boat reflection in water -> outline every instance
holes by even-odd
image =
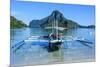
[[[58,49],[57,51],[51,52],[50,52],[48,56],[49,60],[50,61],[52,61],[48,63],[56,63],[63,62],[64,58],[64,53],[62,49]]]

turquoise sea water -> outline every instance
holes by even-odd
[[[36,35],[40,36],[47,35],[51,32],[49,31],[38,28],[25,28],[23,29],[11,29],[11,53],[10,52],[11,56],[10,58],[11,60],[11,64],[12,66],[23,65],[32,65],[43,64],[60,63],[64,63],[79,62],[88,61],[86,62],[91,61],[95,61],[95,29],[87,29],[83,28],[85,29],[80,28],[78,29],[68,30],[61,32],[64,36],[64,40],[67,40],[63,42],[60,47],[58,51],[50,52],[49,52],[45,49],[43,48],[44,44],[40,44],[40,43],[36,45],[33,43],[28,42],[26,43],[14,52],[14,49],[17,47],[13,48],[12,47],[12,46],[17,45],[15,44],[20,45],[16,43],[18,43],[23,40],[27,39],[30,36],[38,36]],[[84,44],[84,43],[77,41],[76,40],[78,39],[84,39],[89,42],[93,42],[91,43],[85,43],[90,46],[91,46],[91,48],[85,45]]]

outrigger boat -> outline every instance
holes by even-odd
[[[32,36],[26,40],[24,41],[26,42],[30,42],[30,41],[34,43],[47,44],[49,45],[47,47],[48,51],[53,51],[58,50],[60,46],[63,42],[62,38],[61,40],[62,34],[59,34],[58,31],[58,23],[56,19],[55,18],[53,23],[52,21],[52,33],[51,33],[46,36]],[[42,38],[44,39],[41,39]]]
[[[58,23],[56,19],[55,18],[53,23],[52,21],[52,34],[51,32],[48,36],[48,40],[49,42],[48,47],[47,47],[49,52],[55,51],[59,49],[60,46],[63,42],[61,38],[62,35],[58,33]]]
[[[33,42],[33,43],[38,45],[41,44],[46,45],[47,50],[50,52],[54,51],[59,50],[61,44],[65,41],[70,41],[66,39],[67,40],[62,40],[62,37],[65,37],[61,35],[63,34],[59,34],[58,29],[59,31],[58,27],[59,29],[58,24],[58,23],[56,19],[55,18],[53,23],[52,21],[52,32],[49,34],[45,36],[32,36],[28,38],[27,39],[20,42],[18,44],[21,44],[19,45],[15,44],[17,45],[15,45],[11,47],[16,49],[15,50],[15,51],[20,48],[20,47],[24,45],[24,43],[29,42]],[[92,42],[88,42],[88,41],[77,38],[73,39],[73,37],[68,38],[70,37],[66,37],[69,39],[77,41],[81,43],[86,46],[90,47],[92,47],[87,44],[88,43],[92,44]],[[18,48],[15,48],[16,46]],[[48,29],[49,29],[49,28],[48,27]],[[41,38],[42,38],[42,39],[41,40]]]
[[[27,40],[24,41],[36,41],[36,40],[33,39],[40,38],[46,39],[48,40],[39,40],[37,39],[37,41],[41,41],[43,42],[44,41],[49,42],[51,44],[57,45],[62,43],[63,41],[61,39],[62,35],[58,33],[59,27],[58,28],[58,23],[56,19],[56,16],[53,21],[55,22],[52,22],[52,25],[51,29],[52,27],[52,32],[49,34],[45,36],[30,36],[32,37]]]

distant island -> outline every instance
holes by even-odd
[[[50,15],[40,20],[32,20],[29,24],[30,29],[31,28],[38,27],[44,28],[53,26],[52,25],[52,21],[53,23],[55,18],[58,22],[58,26],[64,28],[68,29],[81,28],[95,28],[95,26],[94,25],[86,26],[79,25],[78,23],[72,20],[68,19],[66,19],[62,13],[57,10],[54,10]]]
[[[33,28],[34,27],[42,27],[40,28],[51,27],[52,26],[52,22],[54,22],[55,18],[57,22],[58,20],[58,25],[59,27],[70,28],[68,29],[73,28],[77,28],[78,26],[79,25],[75,22],[71,20],[65,18],[62,13],[57,10],[56,10],[52,12],[51,15],[48,16],[40,20],[32,20],[29,25],[29,27]]]
[[[84,26],[80,25],[79,28],[95,28],[95,25]]]
[[[17,19],[13,16],[10,16],[10,24],[11,28],[22,28],[26,27],[33,28],[44,28],[42,29],[47,28],[53,27],[52,26],[52,22],[54,22],[55,18],[58,22],[58,26],[59,28],[68,29],[82,28],[95,28],[95,25],[91,25],[87,26],[80,25],[76,22],[72,20],[65,18],[63,14],[57,10],[54,10],[50,15],[40,20],[31,20],[33,21],[29,22],[29,26],[28,26],[22,21]]]
[[[12,16],[10,16],[10,27],[13,28],[23,28],[28,26],[23,22],[24,21],[19,20]]]

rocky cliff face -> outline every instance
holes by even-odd
[[[29,27],[40,27],[45,28],[43,27],[48,27],[52,26],[52,22],[54,22],[55,20],[59,23],[58,24],[59,27],[70,28],[68,29],[73,28],[77,28],[79,25],[75,22],[71,20],[65,18],[63,14],[57,10],[56,10],[52,12],[50,16],[49,14],[49,16],[44,18],[40,20],[34,20],[30,22]]]
[[[32,27],[30,28],[35,27],[33,28],[37,27],[40,27],[40,20],[32,20],[29,25],[29,27]]]

